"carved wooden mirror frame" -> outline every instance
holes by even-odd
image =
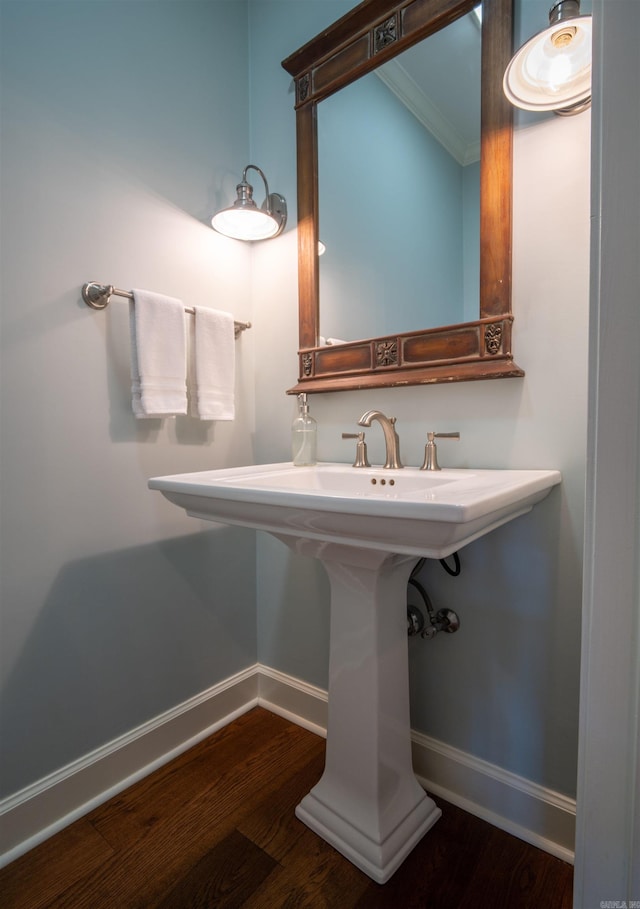
[[[525,373],[514,363],[511,347],[513,317],[511,311],[512,154],[512,109],[502,92],[502,76],[512,53],[513,0],[483,0],[481,87],[480,244],[480,307],[477,321],[356,341],[337,346],[319,346],[318,183],[317,103],[474,8],[478,0],[366,0],[281,63],[294,78],[296,89],[299,295],[299,381],[288,393],[318,392],[521,376]]]

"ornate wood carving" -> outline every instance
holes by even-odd
[[[497,354],[500,350],[502,342],[502,324],[492,324],[485,327],[485,348],[487,353],[491,355]]]
[[[298,103],[302,103],[308,99],[310,87],[310,75],[307,73],[300,78],[297,82],[297,97]]]
[[[378,53],[385,48],[396,41],[398,36],[397,27],[397,20],[395,15],[374,29],[374,52]]]
[[[375,343],[376,359],[376,365],[385,367],[388,366],[394,366],[398,364],[398,342],[395,340],[382,340]]]

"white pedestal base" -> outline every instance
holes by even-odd
[[[295,810],[299,818],[374,880],[383,884],[442,813],[418,784],[412,769],[410,732],[406,598],[407,583],[415,558],[353,547],[279,537],[298,552],[321,558],[328,572],[331,585],[330,663],[326,760],[322,778]]]
[[[382,884],[388,880],[423,836],[443,813],[423,791],[421,800],[399,826],[388,833],[385,839],[370,837],[336,813],[335,809],[323,803],[317,794],[325,777],[302,801],[296,808],[296,816],[315,832],[376,882]]]

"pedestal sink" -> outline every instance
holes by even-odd
[[[442,812],[419,785],[412,771],[409,706],[406,592],[408,579],[418,557],[443,558],[484,534],[530,510],[562,479],[555,470],[444,470],[433,472],[412,469],[353,468],[343,464],[324,463],[311,467],[297,467],[284,463],[209,471],[150,479],[148,484],[195,517],[267,530],[295,551],[321,559],[328,572],[331,588],[329,704],[325,770],[321,779],[295,810],[298,817],[373,879],[384,884]]]

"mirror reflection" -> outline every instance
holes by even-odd
[[[320,259],[320,341],[351,340],[471,321],[479,318],[479,203],[480,167],[481,35],[478,20],[471,12],[318,104],[319,234],[327,250]]]
[[[475,0],[365,0],[283,61],[283,67],[295,78],[298,191],[298,280],[299,322],[298,383],[288,393],[336,391],[523,376],[513,359],[511,296],[512,156],[512,109],[502,90],[502,77],[512,53],[513,0],[482,0],[481,76],[474,80],[481,92],[480,229],[458,226],[454,231],[458,249],[475,246],[471,233],[479,234],[479,293],[468,293],[470,266],[463,264],[460,251],[448,261],[437,246],[452,214],[450,204],[435,218],[431,207],[438,194],[440,177],[433,180],[400,247],[390,252],[390,244],[407,212],[391,215],[386,208],[400,186],[416,188],[425,163],[378,161],[364,179],[362,166],[379,150],[380,130],[371,132],[347,164],[337,159],[330,169],[343,178],[329,190],[322,182],[328,166],[319,164],[318,129],[326,100],[347,91],[357,81],[473,11]],[[351,324],[338,322],[338,316],[350,312],[359,300],[367,300],[361,312],[378,311],[397,314],[404,310],[408,291],[399,284],[426,260],[411,294],[419,303],[418,327],[407,330],[396,321],[377,329],[358,314]],[[434,276],[443,258],[448,281],[456,281],[462,309],[475,297],[474,312],[458,321],[442,307],[435,307],[437,325],[425,326],[426,304],[446,295]],[[323,268],[325,292],[331,291],[329,257],[346,252],[334,273],[336,307],[331,317],[320,298],[320,272]],[[382,221],[390,228],[382,241],[363,238],[362,223]],[[364,197],[371,213],[344,227],[346,212],[357,211]],[[442,63],[433,81],[439,86],[455,83]],[[342,234],[328,237],[331,204],[340,206],[332,219]],[[426,239],[416,240],[418,224],[439,227]],[[466,66],[466,53],[457,50],[446,58],[454,57],[456,70]],[[374,305],[365,280],[368,288],[383,286],[383,293]],[[376,128],[382,120],[378,101],[370,118]],[[336,345],[318,344],[323,335],[348,342]],[[326,256],[318,259],[318,239],[326,242]],[[374,258],[382,262],[383,270],[370,276]],[[332,153],[340,138],[322,140]],[[458,203],[461,207],[463,180],[459,179]],[[410,254],[401,259],[401,250],[409,243]],[[356,119],[356,113],[342,114],[342,119]],[[357,253],[346,242],[356,238]],[[354,186],[357,198],[346,197]]]

